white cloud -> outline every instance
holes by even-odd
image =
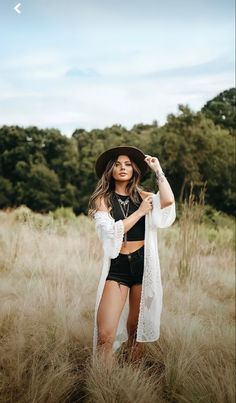
[[[203,9],[211,12],[213,0],[205,7],[206,2],[196,3],[194,7],[197,14],[196,20],[189,4],[186,6],[189,18],[181,16],[180,10],[174,7],[170,11],[163,1],[157,8],[156,1],[149,1],[150,10],[145,2],[138,1],[140,11],[128,2],[117,2],[114,8],[108,0],[102,2],[91,8],[92,1],[81,1],[80,7],[75,1],[69,10],[64,0],[49,3],[44,0],[34,6],[30,3],[32,18],[24,25],[24,13],[16,29],[9,33],[9,45],[0,65],[0,124],[38,125],[40,127],[55,126],[69,134],[78,127],[89,129],[119,123],[129,127],[138,122],[151,122],[154,118],[163,123],[168,113],[175,112],[179,103],[188,104],[196,110],[201,108],[206,101],[221,91],[234,85],[234,72],[227,71],[219,64],[218,70],[211,67],[211,62],[224,57],[228,62],[228,55],[233,53],[233,38],[232,21],[228,17],[221,21],[219,12],[213,20],[214,13],[205,13],[199,26]],[[175,74],[174,69],[182,69],[189,74]],[[190,68],[199,65],[203,66],[197,71]],[[43,30],[40,18],[45,15]],[[72,8],[80,12],[71,16]],[[56,19],[55,10],[58,10],[60,18]],[[67,74],[73,71],[78,74]],[[181,8],[185,3],[181,0]]]
[[[154,80],[144,81],[138,80],[127,82],[99,82],[87,83],[81,82],[74,85],[73,81],[68,85],[67,80],[58,81],[53,93],[49,87],[47,91],[42,91],[40,95],[31,94],[28,98],[16,98],[0,104],[2,109],[0,116],[0,124],[38,125],[40,127],[57,127],[70,136],[76,128],[82,127],[88,130],[95,128],[103,128],[116,123],[121,124],[129,128],[139,122],[150,123],[156,118],[160,124],[164,124],[167,113],[175,113],[179,103],[188,104],[195,110],[199,110],[206,101],[231,85],[233,77],[226,75],[208,75],[198,77],[181,78],[170,80]]]

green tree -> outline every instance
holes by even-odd
[[[61,191],[59,179],[57,174],[53,171],[48,168],[44,165],[39,164],[31,166],[31,170],[29,175],[26,193],[26,200],[27,206],[34,210],[42,212],[48,212],[55,209],[58,205],[58,201],[60,200],[60,195]]]
[[[168,116],[167,122],[158,132],[158,136],[153,135],[152,144],[152,150],[158,150],[163,169],[168,177],[176,197],[181,203],[189,193],[191,182],[197,187],[201,188],[206,181],[207,187],[206,202],[213,205],[217,208],[224,211],[229,212],[235,211],[235,185],[232,180],[234,169],[234,147],[233,140],[228,131],[223,129],[216,125],[202,113],[193,113],[188,106],[179,105],[179,114],[176,116],[172,114]]]
[[[207,102],[202,109],[202,112],[216,124],[228,130],[235,135],[236,125],[236,89],[232,88],[222,92],[212,99]]]
[[[11,181],[1,176],[0,177],[0,208],[3,208],[11,206],[13,202],[14,197],[14,193]]]
[[[147,154],[154,155],[158,157],[172,187],[177,201],[183,201],[189,192],[191,182],[198,190],[206,181],[207,185],[206,201],[214,207],[232,214],[236,213],[235,200],[234,162],[235,162],[233,135],[235,128],[235,88],[223,92],[205,105],[201,112],[193,113],[188,106],[180,105],[178,115],[169,114],[166,125],[160,127],[156,120],[149,124],[138,123],[129,130],[118,124],[102,129],[95,129],[88,132],[83,129],[77,129],[70,138],[63,135],[56,129],[41,130],[34,126],[24,128],[17,126],[6,126],[0,127],[0,207],[14,207],[25,204],[37,211],[48,211],[60,207],[72,207],[75,213],[86,212],[88,200],[95,187],[97,179],[94,168],[97,157],[108,148],[123,145],[131,145],[140,148]],[[142,184],[145,189],[152,190],[157,188],[155,177],[150,171],[143,179]]]

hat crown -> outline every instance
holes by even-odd
[[[146,173],[148,169],[148,165],[147,164],[144,160],[145,158],[145,154],[139,149],[135,147],[131,146],[117,146],[119,147],[112,148],[107,150],[101,154],[100,155],[97,159],[96,163],[95,164],[95,169],[98,177],[101,178],[106,168],[107,164],[110,160],[115,158],[119,156],[120,155],[126,155],[130,157],[138,166],[141,172],[141,176],[142,176]]]

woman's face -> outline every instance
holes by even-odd
[[[115,163],[115,165],[113,169],[113,178],[118,181],[127,181],[131,179],[133,174],[133,169],[132,164],[128,156],[124,155],[119,155]]]

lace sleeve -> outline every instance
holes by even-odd
[[[175,202],[168,206],[163,208],[161,208],[160,199],[160,194],[158,190],[157,194],[153,194],[153,207],[151,215],[152,217],[152,222],[155,227],[160,228],[165,228],[171,226],[175,220],[176,216],[176,213]]]
[[[122,220],[116,221],[112,218],[108,212],[104,211],[97,211],[94,216],[95,220],[95,226],[97,234],[99,238],[102,242],[104,253],[112,259],[117,257],[120,251],[122,245],[124,232],[124,225]]]

